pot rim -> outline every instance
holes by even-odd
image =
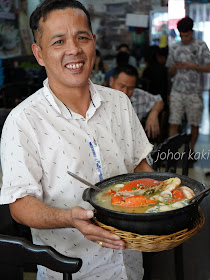
[[[118,215],[122,217],[127,216],[125,217],[129,217],[129,216],[133,218],[135,216],[136,218],[143,217],[151,217],[151,218],[155,216],[157,218],[159,217],[160,219],[167,214],[167,215],[171,216],[175,214],[179,214],[182,212],[184,212],[190,208],[194,207],[199,205],[200,201],[201,200],[197,200],[192,203],[181,208],[176,209],[168,211],[151,213],[130,213],[118,211],[106,208],[97,204],[94,200],[93,192],[94,193],[98,193],[94,190],[89,188],[85,190],[90,193],[91,201],[91,203],[89,202],[96,210],[99,209],[102,211],[106,211],[109,213],[117,216]],[[137,172],[135,173],[127,173],[114,176],[108,178],[96,183],[95,185],[99,187],[103,184],[105,184],[111,180],[116,179],[124,178],[125,176],[138,177],[139,174],[141,176],[138,178],[150,178],[149,175],[156,176],[164,176],[168,178],[178,177],[178,178],[189,181],[189,180],[196,185],[198,185],[204,189],[208,186],[205,183],[196,181],[196,180],[187,176],[179,174],[166,172]],[[126,180],[123,180],[118,183],[123,182]],[[159,179],[156,180],[160,180],[160,177]],[[106,187],[107,185],[103,186]]]

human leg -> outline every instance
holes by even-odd
[[[191,134],[192,136],[190,146],[191,151],[195,152],[194,151],[194,147],[196,143],[199,133],[199,127],[197,126],[192,125],[191,128]]]
[[[203,102],[202,95],[200,94],[193,94],[195,93],[191,94],[190,93],[186,107],[187,119],[188,122],[191,126],[191,134],[192,136],[190,146],[191,151],[195,152],[194,151],[194,147],[196,143],[199,133],[199,126],[201,122],[202,116],[203,106]]]
[[[179,127],[180,126],[182,121],[182,117],[184,113],[184,109],[183,105],[182,94],[180,93],[174,92],[172,91],[170,95],[169,112],[169,136],[177,135]]]
[[[177,134],[178,133],[179,125],[177,124],[169,124],[169,137]]]

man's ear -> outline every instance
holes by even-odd
[[[96,47],[96,36],[97,35],[93,34],[93,39],[95,47]]]
[[[42,58],[42,51],[40,47],[35,43],[33,43],[32,46],[32,50],[34,55],[36,59],[39,64],[39,65],[44,66],[45,66],[44,62]]]
[[[115,79],[111,76],[109,80],[110,87],[113,88],[114,80]]]

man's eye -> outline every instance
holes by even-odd
[[[81,36],[77,39],[80,40],[88,40],[88,38],[83,36]]]
[[[63,42],[63,40],[59,40],[54,43],[55,44],[62,44]]]

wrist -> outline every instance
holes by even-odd
[[[158,116],[159,112],[155,109],[152,109],[150,113],[150,114]]]
[[[195,63],[194,69],[198,71],[200,71],[200,66],[196,64]]]

